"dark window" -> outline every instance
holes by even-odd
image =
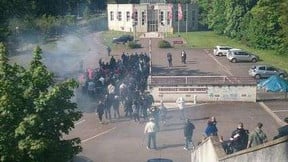
[[[263,66],[258,68],[260,69],[258,70],[265,70],[265,67]]]

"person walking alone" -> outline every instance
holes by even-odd
[[[184,127],[184,131],[185,143],[184,148],[185,150],[189,150],[190,143],[192,145],[192,149],[194,149],[194,145],[192,141],[193,132],[195,128],[194,124],[192,123],[190,119],[186,119],[186,122]]]
[[[97,112],[98,117],[101,124],[104,123],[102,121],[104,112],[104,108],[105,106],[101,100],[100,100],[97,106],[96,112]]]
[[[151,141],[153,144],[153,148],[156,149],[157,149],[156,144],[156,125],[154,121],[154,118],[150,118],[149,120],[150,121],[146,123],[144,131],[145,134],[148,134],[148,136],[147,149],[151,149]]]
[[[185,111],[184,113],[185,102],[183,98],[184,97],[181,97],[177,98],[176,102],[180,111],[180,120],[184,120],[185,118]]]
[[[108,45],[107,48],[107,53],[109,57],[111,54],[111,49]]]
[[[169,51],[169,53],[167,53],[167,57],[168,65],[169,68],[172,67],[172,55]]]
[[[186,64],[186,52],[183,50],[182,49],[181,56],[181,60],[183,64]]]

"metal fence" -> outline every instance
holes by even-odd
[[[165,86],[170,86],[189,85],[242,85],[256,85],[257,83],[255,79],[250,77],[246,77],[220,76],[150,76],[148,80],[148,84],[150,85]]]

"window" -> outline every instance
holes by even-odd
[[[260,69],[258,70],[265,70],[265,67],[263,66],[258,68]]]
[[[267,67],[267,71],[274,71],[277,70],[273,67]]]
[[[117,13],[117,17],[118,21],[122,21],[122,13],[120,11]]]
[[[126,21],[130,21],[130,12],[128,10],[126,13]]]
[[[114,12],[112,11],[110,11],[110,21],[114,21]]]
[[[164,25],[164,12],[162,10],[160,13],[160,22],[163,27]]]
[[[142,25],[146,24],[145,23],[146,15],[144,11],[142,11]]]
[[[133,17],[134,21],[137,22],[138,22],[138,13],[139,12],[135,11]]]
[[[138,12],[136,11],[135,10],[132,16],[134,21],[134,25],[137,25],[138,23]]]

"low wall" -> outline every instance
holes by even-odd
[[[252,102],[256,102],[256,85],[220,85],[222,86],[216,85],[206,85],[202,86],[150,86],[150,92],[153,96],[155,101],[159,101],[162,100],[168,102],[175,102],[178,97],[182,96],[185,100],[187,102],[195,102],[201,101],[199,102],[220,101],[239,101]]]
[[[251,162],[249,161],[258,162],[287,162],[288,160],[288,136],[284,137],[283,137],[276,140],[270,141],[264,144],[251,148],[230,155],[219,159],[219,162]]]
[[[186,102],[195,102],[202,101],[206,102],[213,101],[235,101],[256,102],[256,95],[257,85],[255,80],[250,78],[242,78],[222,76],[150,76],[148,82],[149,91],[153,96],[155,101],[159,101],[162,100],[168,102],[175,102],[178,97],[183,96]]]
[[[191,162],[218,162],[218,157],[221,153],[221,155],[225,155],[225,153],[223,149],[221,150],[222,147],[221,144],[218,139],[218,136],[214,136],[216,137],[210,137],[205,139],[201,144],[196,147],[194,151],[192,151],[191,156]],[[221,146],[220,149],[216,148],[220,146]]]
[[[226,155],[222,146],[217,136],[213,137],[210,137],[205,140],[199,145],[191,152],[191,162],[287,162],[288,160],[288,136],[280,138],[276,140],[268,141],[267,143],[254,147],[240,151],[230,155]]]

